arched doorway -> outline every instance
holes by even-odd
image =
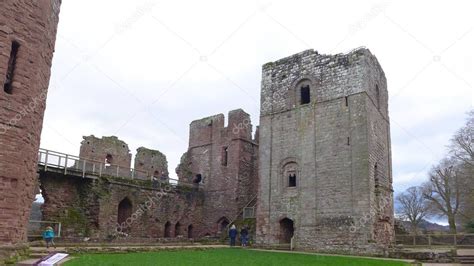
[[[279,238],[280,243],[290,243],[292,238],[294,234],[294,221],[288,218],[285,218],[280,221],[280,240]]]
[[[118,207],[118,211],[117,222],[121,225],[125,223],[127,219],[131,217],[133,208],[132,205],[131,201],[127,198],[125,198],[119,203]]]
[[[226,231],[229,224],[229,220],[225,217],[223,217],[219,219],[217,223],[218,225],[218,232],[219,234]]]
[[[193,227],[194,226],[190,225],[189,224],[187,232],[188,236],[188,238],[193,238]]]
[[[178,237],[180,235],[182,235],[181,230],[181,226],[180,222],[177,222],[175,226],[175,235],[173,236]]]
[[[164,229],[164,237],[167,238],[171,237],[171,224],[168,220],[168,222],[166,222]]]

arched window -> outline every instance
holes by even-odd
[[[303,104],[307,104],[311,102],[310,87],[310,85],[308,84],[303,84],[300,88],[300,103]]]
[[[164,231],[164,237],[167,238],[171,237],[171,224],[168,220],[165,224]]]
[[[188,234],[188,238],[193,238],[193,225],[189,225],[188,227],[187,234]]]
[[[105,164],[107,165],[111,165],[113,162],[113,156],[111,154],[107,154],[105,158]]]
[[[294,221],[288,218],[285,218],[280,221],[280,235],[279,239],[280,243],[284,244],[285,243],[291,243],[291,238],[293,237],[294,233]]]
[[[229,220],[225,217],[221,217],[218,221],[217,223],[218,225],[218,233],[221,233],[226,231],[229,224]]]
[[[292,175],[291,173],[288,177],[289,181],[288,182],[288,186],[291,187],[296,187],[296,175],[294,172]]]
[[[175,226],[175,237],[179,237],[177,236],[182,235],[181,230],[181,226],[180,222],[177,222]]]
[[[293,161],[288,161],[290,162],[286,162],[283,166],[282,172],[284,180],[284,185],[287,187],[297,187],[298,183],[298,167],[297,163]]]
[[[133,209],[131,201],[127,198],[125,198],[119,203],[118,207],[118,211],[117,222],[121,225],[126,222],[126,220],[132,216],[132,209]]]

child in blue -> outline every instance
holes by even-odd
[[[43,237],[46,243],[47,250],[48,249],[51,244],[55,249],[56,247],[54,241],[54,239],[55,235],[52,227],[48,226],[44,232],[43,233]]]

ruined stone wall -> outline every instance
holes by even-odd
[[[135,156],[134,168],[135,170],[155,176],[157,178],[165,179],[169,178],[168,167],[168,163],[165,155],[160,152],[161,151],[148,149],[144,147],[139,147]]]
[[[190,135],[189,148],[186,154],[177,170],[180,180],[192,181],[197,174],[201,174],[203,178],[198,188],[204,192],[203,221],[203,226],[207,231],[202,233],[209,235],[217,235],[221,229],[219,223],[225,220],[231,222],[238,217],[243,208],[257,192],[257,157],[258,145],[252,138],[252,127],[249,115],[242,110],[229,111],[228,120],[228,126],[224,127],[225,119],[223,114],[213,116],[194,121],[190,124]]]
[[[26,240],[26,228],[30,210],[34,197],[37,176],[36,172],[41,131],[48,87],[50,76],[50,70],[54,49],[60,4],[61,0],[1,0],[0,5],[0,141],[0,212],[0,244],[20,243]]]
[[[71,240],[80,240],[84,237],[89,237],[100,240],[134,241],[144,239],[155,241],[165,237],[165,223],[170,222],[169,238],[174,238],[180,236],[185,239],[189,237],[194,238],[199,236],[202,230],[201,215],[203,197],[201,193],[187,187],[177,187],[166,184],[159,186],[150,181],[140,180],[133,180],[105,177],[95,180],[68,175],[58,174],[50,172],[40,172],[40,178],[42,194],[45,199],[42,209],[44,220],[58,221],[62,223],[62,237]],[[131,203],[131,209],[124,221],[119,221],[119,204],[126,199]],[[189,225],[192,232],[188,235]]]
[[[263,244],[276,244],[282,241],[280,221],[286,217],[294,222],[295,245],[301,249],[314,249],[324,251],[362,253],[376,253],[387,247],[393,231],[393,215],[387,211],[381,223],[375,210],[377,200],[373,170],[374,163],[378,162],[377,171],[386,196],[391,197],[390,144],[385,75],[375,58],[367,49],[360,49],[344,55],[322,55],[310,50],[264,65],[262,76],[259,165],[260,173],[259,196],[257,212],[257,242]],[[310,98],[308,103],[304,103],[301,93],[303,87],[309,91]],[[289,186],[289,177],[292,173],[296,175],[296,187]],[[373,111],[374,102],[380,104],[380,111]],[[392,202],[388,200],[387,209],[392,209]],[[376,84],[379,89],[378,98],[375,90]],[[369,131],[373,124],[379,125]]]

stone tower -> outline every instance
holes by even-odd
[[[30,211],[37,186],[37,165],[39,144],[50,74],[50,70],[53,56],[61,0],[1,0],[0,6],[0,83],[2,87],[0,93],[0,211],[0,244],[14,244],[24,242],[26,238],[26,230]]]
[[[242,209],[257,194],[257,164],[258,140],[252,138],[252,126],[249,114],[240,109],[228,112],[228,126],[225,126],[225,116],[221,114],[193,121],[190,126],[190,133],[189,148],[177,170],[180,181],[191,182],[196,181],[196,176],[200,176],[199,188],[205,195],[202,213],[203,218],[199,227],[203,235],[216,235],[225,230],[227,225],[237,218]]]
[[[362,47],[347,54],[322,55],[315,51],[309,50],[263,65],[261,99],[259,167],[260,178],[257,211],[257,243],[265,244],[289,243],[293,237],[295,248],[339,252],[362,253],[382,253],[394,237],[393,200],[391,161],[390,128],[388,113],[388,95],[385,75],[375,56]]]

